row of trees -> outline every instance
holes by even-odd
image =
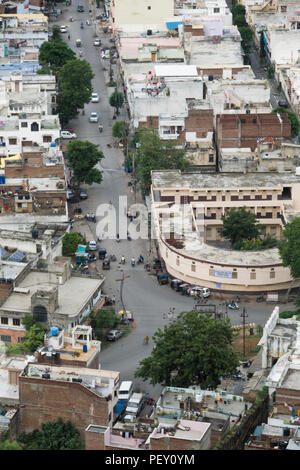
[[[243,46],[244,50],[247,49],[248,43],[252,41],[253,37],[254,34],[252,30],[248,25],[246,19],[246,13],[244,5],[237,3],[233,2],[232,7],[233,24],[237,26],[241,36],[243,42]]]

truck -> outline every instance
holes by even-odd
[[[133,382],[131,381],[122,381],[119,388],[118,393],[118,400],[115,406],[114,411],[114,423],[118,420],[122,418],[124,414],[128,401],[132,395],[133,391]]]
[[[117,420],[121,419],[125,411],[127,403],[127,400],[125,399],[119,399],[116,404],[114,408],[114,425]]]

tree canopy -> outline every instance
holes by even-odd
[[[92,143],[88,141],[74,140],[67,144],[66,158],[73,171],[72,177],[72,181],[77,184],[84,183],[90,185],[94,183],[101,183],[102,179],[102,174],[100,170],[94,168],[97,163],[99,163],[104,156],[102,152],[98,150],[98,145]]]
[[[65,42],[61,41],[47,42],[46,41],[39,47],[39,61],[40,65],[45,66],[50,65],[50,69],[54,72],[56,72],[62,68],[68,61],[73,59],[77,56],[73,51]]]
[[[223,220],[223,228],[219,229],[219,232],[222,237],[230,240],[232,246],[243,240],[247,240],[256,239],[260,237],[261,233],[265,226],[257,222],[254,214],[246,209],[244,206],[240,208],[234,208],[226,210],[226,214]]]
[[[62,243],[62,252],[63,256],[73,256],[76,251],[78,245],[82,243],[83,239],[80,234],[76,232],[72,232],[68,233],[66,232],[63,238]]]
[[[295,279],[300,278],[300,217],[295,217],[292,221],[286,224],[283,233],[284,241],[279,244],[278,247],[283,266],[290,268],[291,276]]]
[[[122,92],[118,92],[116,89],[111,95],[109,99],[109,104],[116,109],[116,114],[120,113],[119,112],[119,109],[123,106],[124,100],[124,96]]]
[[[281,107],[278,107],[271,112],[276,113],[282,114],[280,113],[285,113],[287,114],[291,124],[291,133],[292,137],[295,137],[299,135],[300,125],[299,120],[296,114],[289,110],[285,108]]]
[[[68,61],[61,69],[58,75],[58,85],[59,89],[58,100],[58,112],[62,123],[66,123],[73,118],[77,117],[79,110],[83,108],[85,104],[90,103],[92,91],[92,80],[94,74],[89,63],[84,59],[82,60],[78,59],[74,59]]]
[[[125,121],[124,121],[117,121],[113,124],[112,129],[112,133],[113,137],[118,138],[124,140],[125,137],[125,140],[128,134],[129,130],[128,122],[127,124]]]
[[[23,446],[24,450],[78,450],[83,449],[83,444],[80,438],[80,433],[74,426],[71,421],[63,422],[62,418],[58,418],[56,422],[47,422],[42,424],[42,431],[36,430],[30,433],[21,433],[17,441]]]
[[[164,326],[164,330],[158,329],[153,336],[154,347],[150,356],[140,361],[140,365],[135,373],[135,377],[141,377],[144,381],[149,380],[152,385],[160,384],[164,386],[186,387],[197,385],[203,388],[211,387],[215,388],[219,383],[220,376],[235,370],[239,363],[237,356],[231,347],[233,339],[233,330],[230,325],[229,321],[216,320],[209,314],[202,314],[192,311],[186,313],[182,313],[177,317],[177,321],[169,326]]]
[[[157,135],[152,130],[146,129],[140,129],[137,134],[136,141],[140,144],[135,154],[134,163],[136,176],[140,184],[142,192],[146,194],[149,190],[151,183],[151,171],[155,170],[174,169],[185,170],[189,168],[191,163],[185,156],[184,149],[175,149],[176,143],[173,141],[161,141]]]

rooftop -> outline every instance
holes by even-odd
[[[39,290],[52,290],[55,286],[58,290],[58,306],[54,313],[57,314],[67,315],[71,317],[78,315],[86,304],[97,288],[102,284],[103,280],[84,277],[85,276],[79,277],[72,276],[66,280],[64,284],[49,282],[49,273],[40,271],[32,271],[18,284],[18,288],[28,288],[30,293],[21,295],[17,293],[12,293],[4,303],[1,308],[8,310],[26,313],[31,313],[31,298],[32,294]]]
[[[27,377],[38,378],[42,380],[49,380],[41,376],[45,374],[50,374],[50,380],[60,381],[65,382],[77,382],[91,391],[101,397],[106,397],[112,393],[119,380],[120,373],[115,371],[91,369],[83,367],[74,367],[64,366],[62,367],[52,366],[34,363],[29,363],[28,366],[21,375]],[[81,379],[81,382],[77,381]]]
[[[159,423],[158,427],[154,429],[148,438],[154,439],[158,439],[167,437],[173,439],[181,439],[195,441],[200,441],[211,426],[210,423],[206,423],[182,419],[178,422],[175,420],[166,419],[162,420],[159,419]]]

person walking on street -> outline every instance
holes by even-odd
[[[103,127],[100,123],[99,128],[99,129],[100,134],[103,130]]]
[[[147,335],[144,339],[144,344],[148,345],[149,341],[149,336]]]

